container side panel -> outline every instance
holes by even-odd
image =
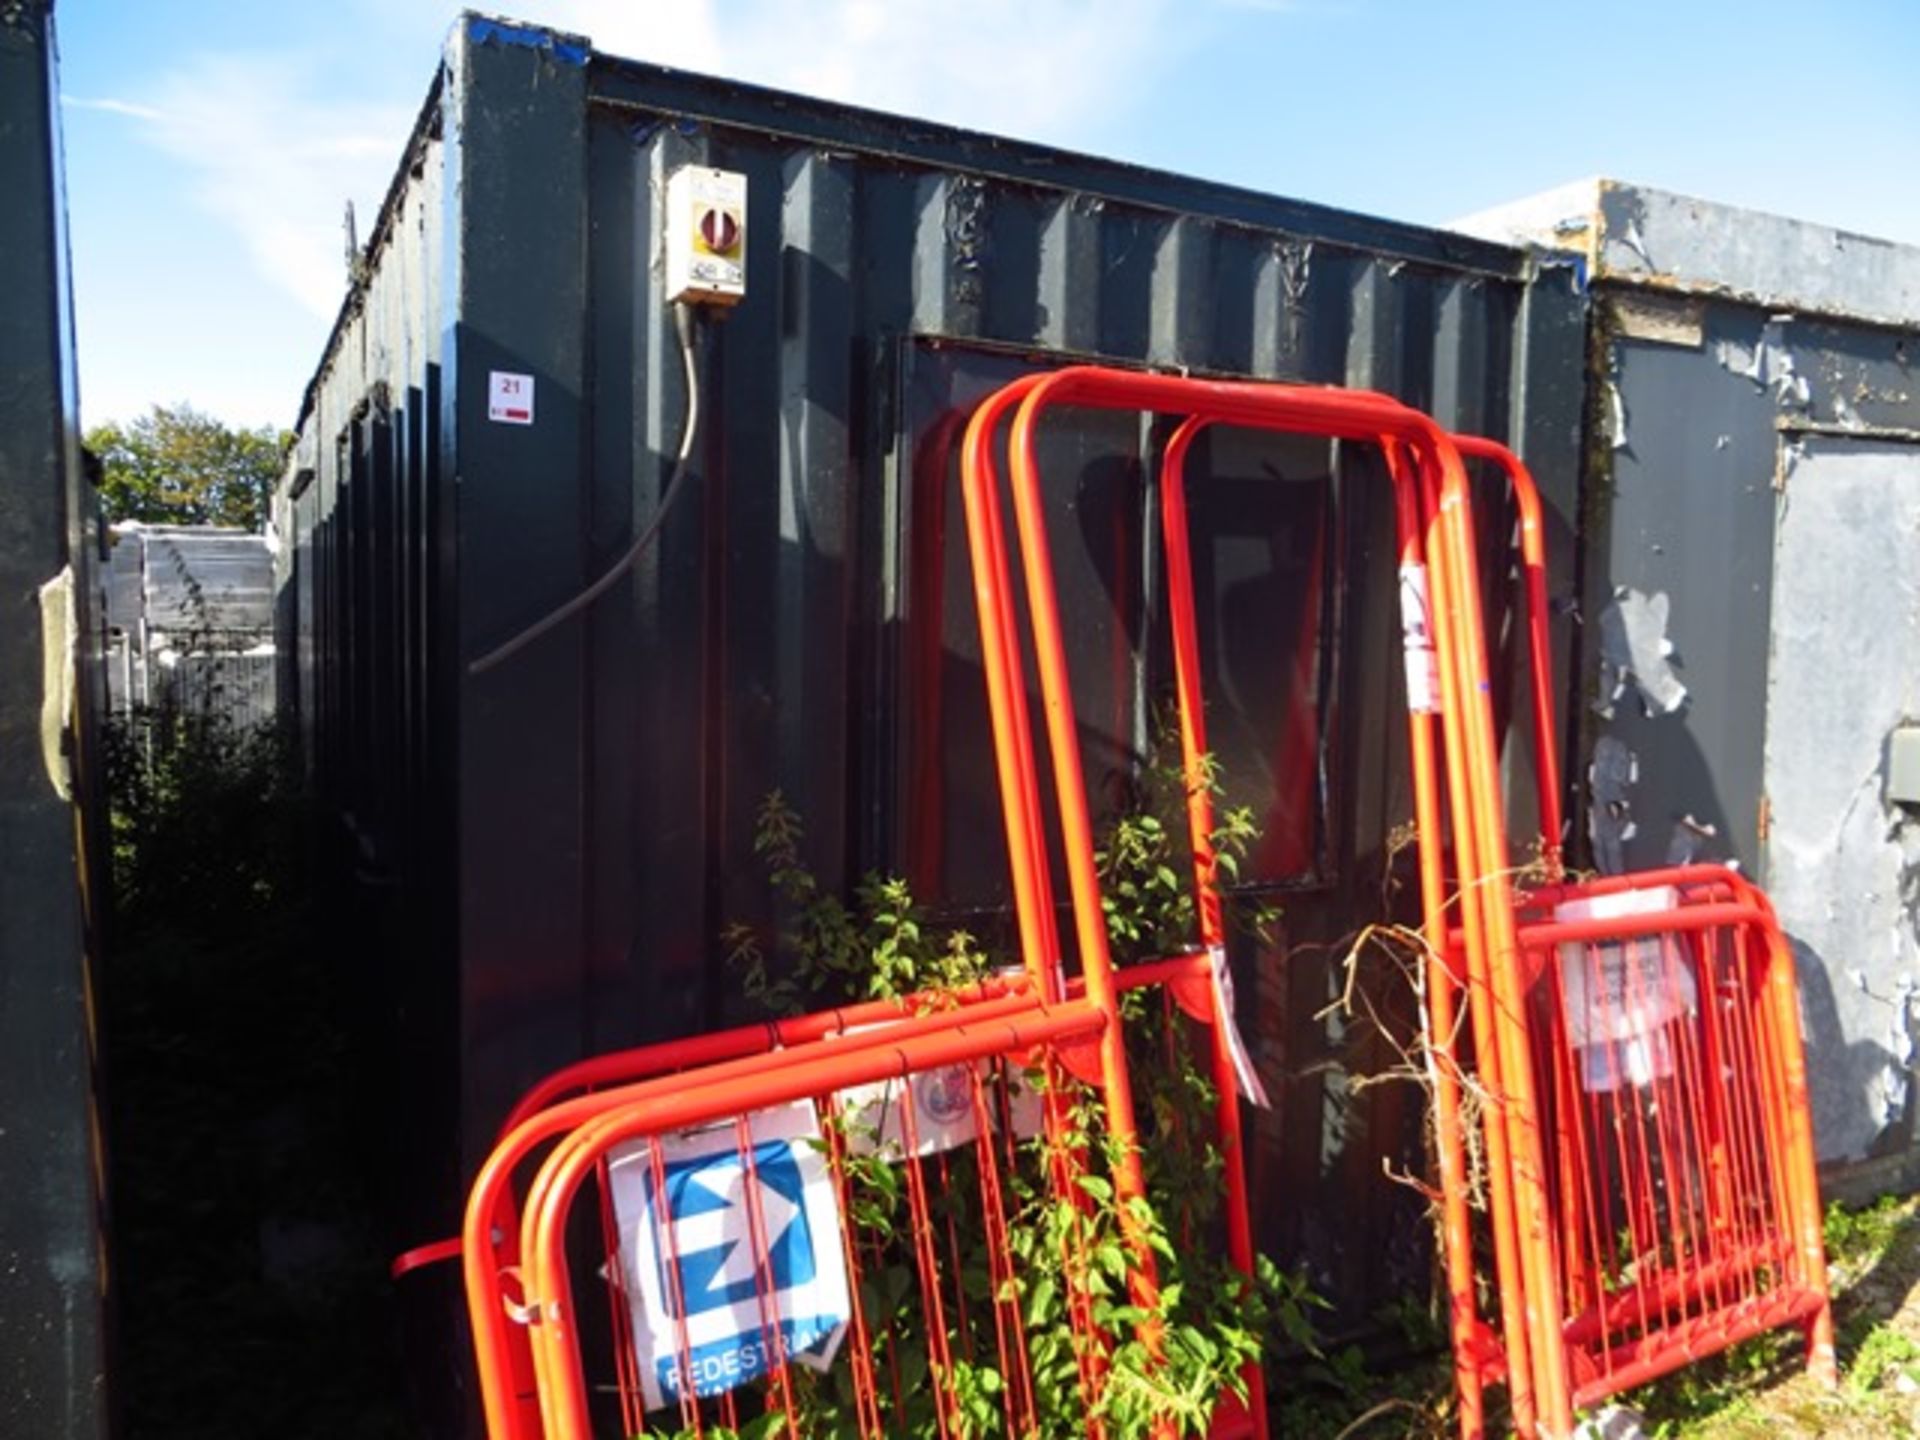
[[[556,52],[503,42],[481,21],[460,26],[449,51],[449,149],[458,156],[457,278],[446,293],[454,329],[445,383],[457,487],[459,657],[467,666],[521,633],[588,584],[585,391],[587,260],[584,71]],[[576,1050],[584,1041],[584,645],[577,622],[546,633],[496,668],[462,679],[458,790],[462,1015],[461,1070],[469,1098],[464,1136],[469,1167],[485,1153],[500,1115],[556,1054]]]
[[[1615,340],[1611,426],[1590,507],[1596,537],[1587,554],[1585,612],[1593,654],[1589,656],[1587,815],[1594,863],[1606,870],[1660,866],[1672,852],[1757,863],[1767,641],[1773,559],[1775,419],[1782,413],[1771,390],[1712,360],[1712,351],[1752,353],[1762,340],[1765,317],[1737,307],[1713,307],[1705,317],[1704,350],[1633,339]]]
[[[100,539],[91,493],[81,478],[51,4],[27,3],[0,8],[0,215],[0,246],[12,280],[0,306],[0,576],[9,615],[0,632],[0,1036],[0,1274],[0,1433],[77,1439],[105,1435],[108,1424],[103,1316],[107,1268],[100,1222],[105,1163],[97,1150],[90,955],[97,955],[91,903],[100,900],[99,763],[92,710],[98,690],[94,556]]]
[[[1556,312],[1531,318],[1520,281],[1372,253],[1332,236],[1289,232],[1064,188],[1050,167],[1011,177],[792,135],[790,126],[700,123],[597,76],[591,140],[594,554],[610,558],[652,511],[680,440],[684,398],[678,342],[657,297],[659,194],[680,163],[737,169],[749,177],[749,295],[700,338],[703,432],[687,488],[619,600],[596,609],[588,682],[596,698],[583,751],[592,848],[588,925],[594,1045],[605,1048],[748,1016],[718,937],[735,921],[770,935],[782,917],[752,847],[757,809],[774,788],[801,814],[807,862],[832,890],[870,871],[905,874],[919,899],[997,944],[1007,939],[1005,864],[952,453],[970,405],[1013,375],[1082,357],[1383,388],[1523,447],[1551,480],[1566,545],[1577,469],[1583,298],[1560,276]],[[1395,556],[1383,474],[1362,448],[1318,456],[1228,438],[1196,453],[1195,473],[1220,483],[1195,513],[1208,586],[1206,641],[1231,794],[1258,806],[1271,836],[1255,887],[1284,903],[1289,956],[1243,954],[1248,1028],[1284,1102],[1259,1136],[1275,1250],[1311,1262],[1360,1319],[1383,1298],[1422,1283],[1425,1240],[1417,1203],[1376,1182],[1382,1156],[1414,1164],[1421,1143],[1416,1109],[1350,1079],[1386,1065],[1389,1046],[1313,1019],[1337,990],[1341,940],[1372,914],[1409,806],[1392,581]],[[1109,815],[1136,783],[1163,681],[1148,436],[1132,423],[1064,417],[1042,434],[1048,472],[1063,479],[1048,499],[1090,786]],[[1269,676],[1247,650],[1246,605],[1256,590],[1313,643],[1275,649]],[[1525,407],[1537,374],[1575,376],[1557,411]],[[1340,1218],[1359,1202],[1391,1244],[1357,1246]],[[1510,512],[1493,496],[1485,542],[1491,556],[1510,538]],[[1295,480],[1329,499],[1323,510],[1281,496]],[[1503,558],[1488,571],[1504,606],[1512,573]],[[1312,1204],[1278,1203],[1316,1175]],[[1279,537],[1256,557],[1254,530]]]
[[[1823,1160],[1855,1161],[1910,1149],[1914,1144],[1912,976],[1920,970],[1920,814],[1888,793],[1888,757],[1897,731],[1920,723],[1920,677],[1910,659],[1920,652],[1920,444],[1814,435],[1800,442],[1780,503],[1772,597],[1772,658],[1767,690],[1766,789],[1770,804],[1766,881],[1795,949],[1803,1005],[1816,1142]]]
[[[460,1124],[468,1164],[525,1080],[582,1054],[686,1033],[749,1014],[721,935],[739,921],[770,941],[786,916],[752,847],[762,802],[777,788],[805,822],[804,860],[831,893],[870,872],[907,874],[920,900],[997,944],[1007,935],[1005,866],[952,454],[969,405],[1011,376],[1079,359],[1381,388],[1523,442],[1537,467],[1571,484],[1578,437],[1524,407],[1541,375],[1580,368],[1579,324],[1524,326],[1527,272],[1515,251],[1190,181],[596,58],[581,72],[563,50],[472,39],[463,28],[452,49],[439,211],[457,215],[422,253],[441,260],[403,293],[438,322],[394,329],[394,345],[427,348],[424,382],[365,344],[338,343],[312,399],[313,674],[299,702],[313,711],[315,773],[343,811],[360,781],[357,601],[355,424],[383,423],[365,392],[386,377],[395,434],[416,402],[440,428],[422,505],[428,550],[425,659],[382,657],[397,703],[411,704],[407,669],[427,666],[424,760],[448,835],[400,824],[458,891],[434,933],[457,936]],[[1249,883],[1285,906],[1285,956],[1242,948],[1243,1020],[1281,1105],[1257,1137],[1270,1247],[1347,1300],[1352,1321],[1425,1280],[1420,1206],[1378,1180],[1380,1162],[1418,1163],[1419,1119],[1409,1101],[1352,1084],[1379,1061],[1377,1042],[1314,1018],[1336,990],[1343,939],[1378,912],[1383,882],[1411,874],[1393,839],[1409,814],[1390,515],[1379,465],[1362,447],[1288,444],[1234,435],[1195,454],[1207,661],[1232,796],[1259,807],[1273,839]],[[1050,420],[1042,439],[1083,748],[1106,814],[1137,784],[1165,664],[1152,459],[1165,431],[1129,416]],[[659,286],[666,179],[690,162],[741,171],[748,179],[748,294],[724,319],[690,326],[700,421],[683,468],[689,366]],[[602,576],[657,519],[657,536],[598,601],[484,675],[463,670]],[[532,425],[489,419],[492,373],[535,378]],[[1271,657],[1252,617],[1273,611]],[[406,567],[397,545],[363,561]],[[347,339],[387,325],[369,310]]]
[[[323,827],[319,848],[342,967],[343,1013],[354,1017],[351,1041],[367,1058],[367,1095],[377,1094],[390,1233],[405,1242],[444,1226],[459,1157],[418,1143],[420,1134],[452,1134],[457,1115],[457,923],[452,904],[455,729],[447,676],[457,598],[441,591],[453,574],[439,448],[445,246],[441,86],[437,81],[356,270],[357,278],[309,391],[275,505],[281,552],[276,578],[282,715],[289,715]]]

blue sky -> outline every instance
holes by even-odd
[[[1920,0],[1677,0],[1565,6],[1470,0],[584,0],[519,0],[512,13],[589,35],[599,48],[1057,144],[1392,217],[1433,224],[1592,174],[1608,175],[1920,244]],[[286,6],[249,0],[62,0],[58,12],[83,414],[88,425],[182,400],[237,424],[290,424],[344,287],[342,208],[353,199],[365,234],[458,7],[442,0],[341,0]]]

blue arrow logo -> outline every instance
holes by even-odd
[[[747,1194],[748,1168],[736,1148],[677,1161],[664,1168],[665,1209],[656,1216],[664,1243],[659,1247],[660,1291],[672,1318],[688,1318],[805,1284],[815,1276],[816,1262],[804,1201],[804,1180],[790,1140],[762,1141],[752,1149],[752,1169],[767,1264],[757,1267]],[[679,1254],[679,1293],[685,1308],[675,1310],[670,1253]],[[660,1198],[652,1175],[646,1180],[649,1210],[656,1208]]]

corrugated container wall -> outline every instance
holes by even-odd
[[[1738,861],[1767,885],[1797,953],[1817,1146],[1831,1184],[1862,1192],[1920,1184],[1915,1068],[1920,967],[1920,796],[1894,763],[1902,747],[1920,755],[1920,249],[1604,179],[1556,191],[1462,222],[1476,231],[1583,249],[1596,296],[1592,388],[1607,416],[1590,474],[1583,610],[1594,625],[1592,684],[1582,713],[1596,859],[1602,868],[1653,866],[1687,856]]]
[[[0,243],[10,281],[0,299],[0,629],[0,1178],[0,1434],[74,1440],[105,1435],[108,1425],[104,1310],[108,1277],[101,1204],[106,1165],[99,1144],[91,979],[99,951],[98,907],[104,895],[104,784],[96,738],[100,680],[98,558],[104,547],[96,501],[81,464],[52,5],[45,0],[0,4]]]
[[[1549,498],[1556,571],[1569,577],[1580,442],[1584,301],[1573,266],[1540,267],[1502,246],[602,57],[564,36],[463,19],[307,404],[277,520],[283,531],[282,647],[317,789],[351,825],[362,895],[387,939],[357,957],[419,1082],[398,1089],[415,1157],[457,1133],[466,1176],[519,1088],[577,1054],[694,1031],[746,1013],[717,938],[728,921],[766,922],[772,901],[752,845],[757,810],[777,787],[804,817],[808,860],[833,888],[872,870],[904,873],[931,908],[1004,936],[1005,869],[951,454],[967,406],[1007,377],[1076,358],[1378,388],[1523,449]],[[1244,1024],[1278,1099],[1252,1154],[1268,1245],[1358,1316],[1425,1280],[1424,1200],[1380,1179],[1380,1158],[1418,1165],[1422,1119],[1411,1087],[1353,1090],[1352,1074],[1388,1067],[1390,1049],[1316,1017],[1337,989],[1341,940],[1378,915],[1408,818],[1390,512],[1368,455],[1227,433],[1208,450],[1195,521],[1215,722],[1230,795],[1253,806],[1268,832],[1247,879],[1285,907],[1285,953],[1239,955]],[[1109,416],[1062,419],[1046,456],[1089,777],[1109,813],[1137,777],[1169,671],[1150,505],[1155,427]],[[675,167],[696,162],[744,172],[749,185],[747,298],[697,339],[701,421],[684,494],[631,574],[590,609],[480,675],[467,667],[593,583],[654,518],[682,439],[688,382],[658,263],[661,192]],[[452,1147],[411,1173],[419,1241],[456,1223]],[[491,374],[532,377],[532,424],[489,420]],[[1512,516],[1489,490],[1488,553],[1507,546]]]

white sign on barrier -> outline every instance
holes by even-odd
[[[1690,963],[1671,949],[1672,940],[1657,934],[1588,943],[1564,942],[1558,947],[1561,994],[1569,1043],[1580,1055],[1582,1087],[1591,1094],[1643,1086],[1674,1073],[1670,1023],[1696,1011],[1697,993]],[[1577,922],[1669,912],[1678,908],[1677,890],[1668,886],[1629,890],[1563,903],[1554,909],[1555,922]]]
[[[1226,1042],[1241,1094],[1248,1102],[1261,1109],[1271,1109],[1271,1103],[1243,1037],[1238,1028],[1234,984],[1227,954],[1224,946],[1208,946],[1209,964],[1216,1024]]]
[[[838,1207],[812,1104],[799,1102],[749,1116],[751,1167],[742,1155],[734,1122],[661,1137],[659,1174],[646,1140],[618,1147],[610,1154],[610,1183],[646,1408],[678,1403],[686,1379],[697,1396],[715,1396],[770,1374],[782,1357],[822,1368],[830,1362],[850,1312]],[[685,1340],[688,1376],[682,1374],[680,1345]]]
[[[902,1159],[910,1152],[923,1157],[969,1144],[979,1136],[970,1065],[961,1063],[883,1082],[844,1088],[835,1099],[847,1121],[848,1144],[855,1154],[880,1154],[890,1159]],[[1002,1087],[986,1062],[976,1062],[990,1128],[1009,1122],[1014,1136],[1024,1139],[1039,1134],[1043,1121],[1043,1100],[1033,1081],[1017,1066],[1008,1066]],[[905,1111],[911,1103],[914,1147],[909,1147]],[[998,1103],[1002,1090],[1007,1104],[1004,1121]]]

